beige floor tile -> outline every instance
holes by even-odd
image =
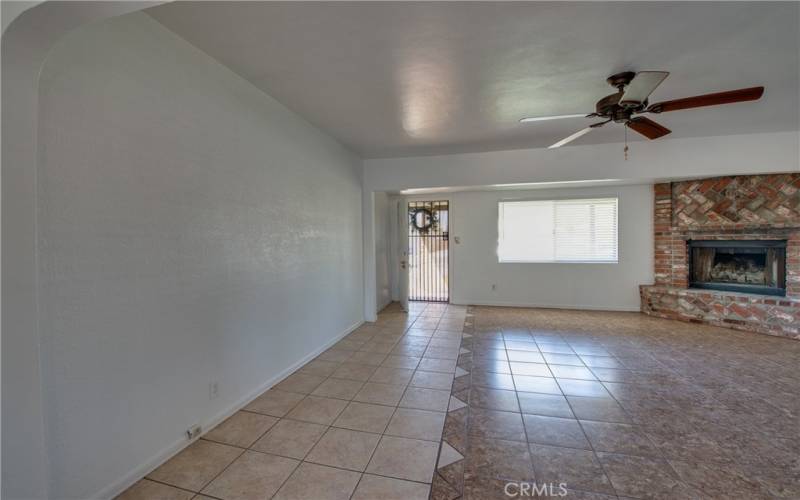
[[[343,339],[337,343],[333,348],[338,349],[352,351],[356,351],[360,349],[365,343],[364,341],[351,340],[347,339]]]
[[[457,359],[459,354],[459,347],[432,347],[429,345],[424,354],[424,357],[432,358],[447,359]]]
[[[329,425],[335,420],[347,404],[346,401],[336,399],[314,396],[308,396],[295,407],[292,411],[287,414],[287,418],[320,424]]]
[[[431,338],[434,335],[435,331],[434,329],[419,328],[413,327],[406,332],[407,337],[408,336],[427,338]]]
[[[361,479],[351,500],[427,500],[429,496],[430,487],[426,484],[390,478],[368,474],[364,474]]]
[[[440,443],[413,439],[387,436],[383,436],[367,468],[367,472],[379,475],[427,483],[431,482]]]
[[[227,500],[257,500],[271,497],[291,474],[300,462],[292,459],[251,451],[246,451],[204,489],[203,493]]]
[[[429,372],[418,370],[415,373],[410,383],[411,386],[443,390],[450,390],[453,379],[453,375],[447,373]]]
[[[333,373],[331,377],[343,379],[362,381],[367,381],[377,368],[377,366],[366,364],[350,362],[346,362],[341,364]]]
[[[354,397],[354,401],[395,406],[398,404],[405,390],[405,386],[382,384],[367,382],[362,388]]]
[[[325,377],[300,373],[294,373],[275,386],[276,389],[303,394],[309,394],[325,380]]]
[[[337,427],[360,431],[378,433],[383,433],[394,412],[394,408],[389,406],[380,405],[355,402],[351,402],[339,416],[333,425]]]
[[[397,356],[412,357],[421,357],[424,353],[426,346],[424,345],[399,345],[392,350],[391,355]]]
[[[339,362],[316,359],[309,362],[298,370],[298,373],[301,373],[326,377],[332,374],[340,364]]]
[[[359,351],[363,351],[382,354],[388,354],[392,350],[394,346],[394,342],[389,342],[377,341],[374,339],[360,347]]]
[[[319,386],[312,392],[312,395],[334,398],[338,399],[351,400],[363,385],[363,382],[351,380],[333,378],[329,378]]]
[[[398,408],[391,420],[385,432],[388,435],[438,442],[441,438],[446,413],[422,410],[402,408]]]
[[[283,391],[275,389],[271,389],[258,397],[245,407],[246,410],[273,416],[280,417],[284,416],[305,397],[301,394]]]
[[[236,413],[217,426],[204,436],[205,439],[244,448],[248,448],[262,435],[270,429],[279,419],[275,417],[245,411],[241,411]]]
[[[136,483],[120,495],[116,497],[116,500],[190,500],[195,495],[193,493],[170,486],[145,479],[142,479]]]
[[[456,359],[450,359],[428,358],[422,358],[418,367],[419,370],[426,371],[435,372],[454,373],[456,366]]]
[[[363,472],[367,465],[374,450],[380,438],[378,434],[369,433],[337,428],[330,428],[306,457],[305,461],[336,467]]]
[[[395,385],[407,385],[414,373],[413,369],[396,368],[381,366],[373,374],[368,381],[375,383],[379,383]]]
[[[343,362],[349,359],[353,355],[353,351],[334,348],[332,348],[319,355],[316,359],[324,361],[337,362]]]
[[[364,364],[378,366],[384,361],[387,356],[386,354],[382,354],[371,352],[361,351],[353,354],[348,360],[348,362]]]
[[[416,368],[420,361],[420,357],[406,356],[389,355],[382,364],[382,366],[398,368],[412,369],[412,370]]]
[[[255,450],[298,459],[304,458],[326,431],[327,427],[323,425],[286,419],[282,419],[268,432],[251,447]]]
[[[450,396],[450,391],[415,387],[408,387],[404,395],[399,404],[400,407],[437,411],[447,411]]]
[[[148,475],[151,479],[194,491],[198,491],[222,471],[242,453],[241,449],[201,439],[195,442],[166,462]]]
[[[361,473],[308,463],[302,463],[294,472],[272,500],[348,500],[352,494],[360,478]]]

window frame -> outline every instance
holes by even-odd
[[[598,194],[590,196],[537,197],[527,198],[518,198],[502,199],[498,200],[496,205],[497,225],[497,235],[495,253],[498,264],[584,264],[615,265],[619,264],[621,259],[620,230],[620,215],[621,198],[619,194]],[[500,254],[500,249],[502,230],[501,207],[504,203],[529,202],[547,202],[593,200],[602,200],[605,199],[616,199],[616,260],[530,260],[526,259],[516,260],[504,260]]]

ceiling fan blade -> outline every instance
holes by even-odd
[[[620,105],[624,106],[629,105],[634,106],[642,104],[655,89],[665,80],[669,73],[664,71],[643,71],[637,73],[633,80],[627,86],[624,93],[619,102]]]
[[[523,123],[552,120],[572,118],[586,117],[586,114],[568,114],[566,115],[560,115],[537,117],[528,117],[520,119],[520,122]]]
[[[590,126],[580,130],[577,132],[555,143],[547,148],[550,149],[558,148],[567,144],[590,132],[594,127]]]
[[[672,132],[665,127],[646,117],[637,117],[628,121],[626,125],[630,128],[651,140],[659,138]]]
[[[687,109],[725,104],[758,100],[763,94],[764,90],[763,86],[755,87],[715,93],[656,103],[647,108],[647,112],[657,113]]]

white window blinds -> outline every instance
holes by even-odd
[[[500,262],[618,262],[618,251],[617,198],[518,201],[499,203],[499,229],[498,256]]]

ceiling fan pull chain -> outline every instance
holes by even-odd
[[[624,126],[624,139],[625,143],[624,150],[624,160],[627,161],[628,157],[628,151],[629,149],[627,141],[627,131],[628,127],[627,122]]]

